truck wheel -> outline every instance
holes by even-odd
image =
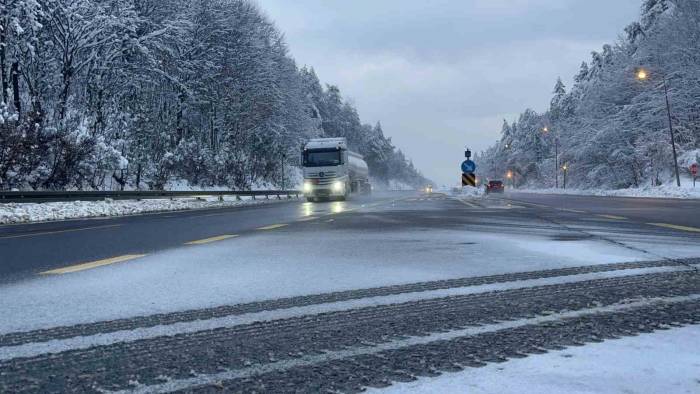
[[[314,202],[315,200],[315,198],[311,197],[307,197],[306,200],[307,198],[307,202]]]

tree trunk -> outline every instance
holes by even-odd
[[[21,100],[19,88],[19,63],[16,61],[12,63],[11,72],[13,95],[14,105],[18,115],[18,118],[21,118],[22,115]]]
[[[67,104],[70,91],[72,75],[73,72],[71,64],[66,66],[64,66],[62,74],[63,74],[63,88],[60,97],[59,110],[59,114],[60,120],[64,120],[67,110]]]
[[[136,182],[136,189],[139,190],[140,190],[140,186],[141,178],[142,167],[140,163],[137,165]]]
[[[6,69],[6,52],[7,44],[6,39],[5,26],[0,26],[0,87],[2,90],[2,103],[5,104],[8,102],[8,89]]]

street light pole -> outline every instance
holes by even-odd
[[[514,188],[514,174],[512,170],[508,170],[506,176],[511,182],[511,187]]]
[[[563,170],[563,187],[564,191],[566,189],[567,179],[568,165],[566,164],[564,164],[562,168]]]
[[[285,187],[285,168],[286,154],[282,154],[282,161],[281,165],[282,175],[281,186],[282,184],[282,190],[286,190]]]
[[[672,147],[675,171],[675,175],[678,187],[682,186],[681,185],[680,180],[678,163],[677,156],[677,152],[675,142],[672,120],[670,103],[668,94],[668,90],[665,76],[663,76],[663,84],[665,96],[669,126],[669,129]]]
[[[555,188],[558,189],[559,187],[558,177],[559,165],[558,156],[559,142],[559,138],[558,134],[555,133],[554,139],[555,145]],[[549,129],[546,125],[543,129],[544,132],[547,133],[549,132]]]
[[[678,163],[677,156],[677,152],[674,135],[672,119],[670,102],[668,93],[668,89],[666,81],[666,76],[662,74],[662,84],[664,89],[669,128],[674,162],[675,175],[678,188],[681,186],[680,180]],[[637,72],[637,79],[642,80],[642,81],[647,79],[649,75],[647,71],[643,69],[639,69]]]
[[[555,169],[556,167],[555,176],[555,188],[559,188],[558,176],[559,166],[558,156],[559,140],[558,135],[555,135]],[[565,179],[564,181],[564,189],[565,187]]]

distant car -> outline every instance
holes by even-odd
[[[503,193],[504,191],[504,185],[502,181],[498,180],[493,180],[495,181],[490,181],[486,184],[486,188],[485,189],[487,194],[494,193]]]
[[[425,192],[429,194],[433,192],[433,188],[432,185],[428,185],[427,187],[426,185]]]

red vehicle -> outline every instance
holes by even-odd
[[[504,185],[502,181],[498,180],[492,180],[494,181],[489,181],[486,185],[486,192],[487,194],[494,193],[503,193],[504,191]]]

